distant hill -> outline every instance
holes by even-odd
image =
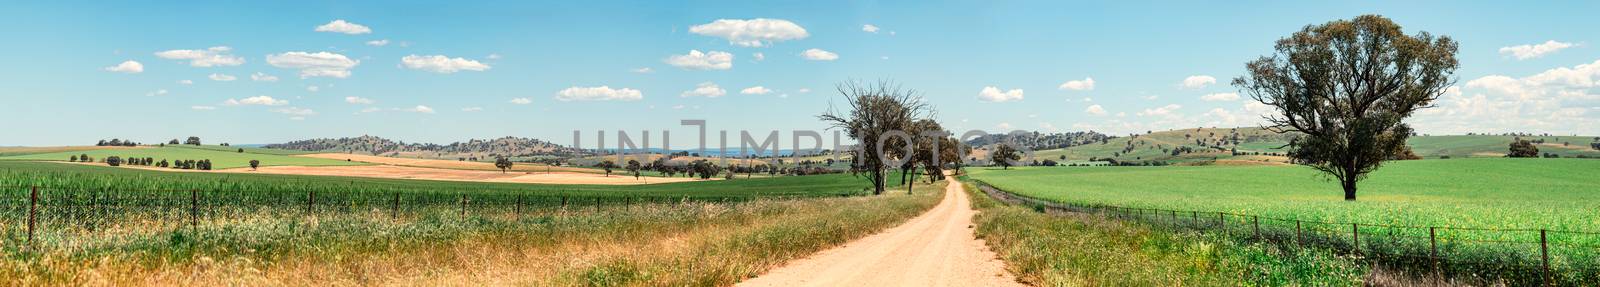
[[[373,136],[364,135],[359,137],[310,139],[293,141],[280,144],[267,144],[263,148],[274,149],[325,152],[356,153],[392,156],[402,154],[419,157],[447,158],[468,156],[482,158],[507,157],[539,157],[543,156],[566,157],[586,154],[584,150],[567,147],[537,139],[512,137],[506,137],[494,139],[474,139],[464,142],[457,142],[444,145],[428,143],[409,143]]]
[[[1016,143],[1035,150],[1057,149],[1090,144],[1097,144],[1108,140],[1114,137],[1092,131],[1084,132],[1048,133],[1035,132],[1019,134],[1014,138]],[[967,141],[967,145],[976,147],[996,144],[1007,139],[1005,134],[991,134],[973,139]]]

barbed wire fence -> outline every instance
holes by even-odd
[[[1244,241],[1271,244],[1290,251],[1327,250],[1422,277],[1460,281],[1499,282],[1515,285],[1551,285],[1556,286],[1600,284],[1600,232],[1545,229],[1508,229],[1436,226],[1416,226],[1311,220],[1211,211],[1128,207],[1102,204],[1064,203],[1021,195],[999,189],[980,180],[971,180],[988,196],[1008,204],[1028,206],[1045,213],[1084,213],[1140,222],[1160,227],[1214,234]]]

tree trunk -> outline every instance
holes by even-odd
[[[886,180],[884,176],[882,169],[871,172],[873,173],[874,195],[881,195],[885,190],[886,184]]]
[[[1341,181],[1344,192],[1345,197],[1343,198],[1347,201],[1355,201],[1357,188],[1355,179],[1353,177]]]

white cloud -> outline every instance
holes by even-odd
[[[185,79],[186,80],[181,80],[177,81],[178,84],[185,85],[192,85],[194,81]]]
[[[1181,105],[1173,104],[1168,105],[1152,109],[1146,109],[1136,114],[1142,116],[1165,116],[1170,115],[1177,110],[1181,108]]]
[[[608,86],[592,87],[578,87],[574,86],[557,92],[555,98],[560,101],[610,101],[614,100],[623,101],[632,101],[642,99],[642,93],[638,90],[626,88],[618,89],[613,89]]]
[[[1240,96],[1236,93],[1215,93],[1211,94],[1204,95],[1200,98],[1205,101],[1235,101],[1240,99]]]
[[[225,74],[213,73],[208,76],[208,78],[214,81],[233,81],[237,79],[237,77]]]
[[[193,110],[214,110],[217,108],[213,106],[202,106],[196,105],[198,106],[191,106],[192,111]]]
[[[1006,122],[1002,122],[996,125],[997,129],[1002,131],[1003,132],[1008,132],[1014,130],[1013,127],[1010,123]]]
[[[351,75],[351,69],[358,65],[360,61],[351,59],[341,54],[326,52],[309,53],[305,52],[288,52],[280,54],[266,56],[266,60],[270,65],[281,68],[298,69],[300,78],[321,77],[346,78]]]
[[[992,86],[987,86],[982,89],[978,95],[978,99],[987,102],[1005,102],[1022,100],[1024,97],[1024,93],[1022,89],[1014,89],[1002,92],[1002,89]]]
[[[755,86],[753,87],[745,88],[740,91],[741,94],[760,95],[768,94],[774,91],[769,89],[762,86]]]
[[[228,106],[251,105],[278,106],[281,105],[287,105],[289,102],[285,100],[281,100],[275,99],[269,96],[257,96],[253,97],[245,98],[241,100],[229,99],[224,102],[224,105]]]
[[[811,91],[811,89],[807,88],[803,88],[796,90],[796,92],[801,93],[810,93]]]
[[[513,104],[524,105],[531,104],[532,100],[528,98],[514,98],[509,101],[509,102]]]
[[[752,54],[752,58],[756,61],[762,61],[766,58],[765,57],[764,53],[758,52],[756,52]]]
[[[1041,122],[1037,124],[1041,127],[1039,128],[1045,131],[1052,132],[1058,132],[1059,130],[1058,128],[1051,123],[1045,122]]]
[[[386,39],[381,39],[379,40],[373,40],[365,42],[366,45],[373,46],[379,46],[377,47],[385,46],[390,43],[390,41]]]
[[[224,46],[218,46],[200,50],[171,50],[154,53],[160,58],[176,60],[189,60],[191,66],[198,67],[235,66],[241,65],[245,63],[244,58],[236,56],[230,54],[232,48]]]
[[[1057,88],[1061,90],[1088,91],[1095,89],[1095,82],[1091,77],[1087,77],[1082,80],[1071,80],[1064,83]]]
[[[667,64],[684,69],[705,70],[726,70],[732,68],[734,56],[730,53],[719,51],[712,51],[705,53],[698,50],[691,50],[688,54],[682,55],[672,55],[663,61]]]
[[[435,110],[427,106],[419,105],[411,108],[397,109],[398,111],[418,113],[429,114],[434,114]]]
[[[1558,42],[1550,39],[1549,41],[1535,45],[1524,44],[1515,46],[1503,47],[1498,50],[1500,54],[1510,56],[1520,60],[1532,59],[1541,57],[1545,55],[1554,53],[1564,49],[1576,46],[1575,44],[1563,42]]]
[[[1190,76],[1184,79],[1180,84],[1181,87],[1187,89],[1199,89],[1204,88],[1209,85],[1216,83],[1216,78],[1208,75],[1197,75],[1193,76]]]
[[[1090,113],[1088,114],[1099,116],[1103,116],[1107,114],[1106,110],[1100,105],[1096,104],[1090,106],[1085,109],[1085,112]]]
[[[383,110],[381,108],[373,107],[367,107],[369,108],[364,108],[356,113],[357,115],[364,114],[373,113],[378,112]]]
[[[131,74],[141,73],[145,70],[142,64],[136,61],[129,60],[118,64],[118,65],[103,68],[105,71],[114,72],[126,73]]]
[[[146,96],[160,96],[165,95],[169,93],[169,91],[165,89],[159,89],[154,91],[153,91],[146,94]]]
[[[702,97],[713,98],[720,97],[726,94],[726,90],[714,83],[710,82],[704,82],[697,85],[694,89],[686,91],[680,94],[680,97]]]
[[[868,24],[866,24],[862,26],[862,31],[870,33],[877,33],[880,29],[880,28],[874,25]]]
[[[313,110],[305,108],[293,107],[284,107],[286,108],[275,109],[271,111],[284,114],[300,117],[315,115],[316,114]]]
[[[695,34],[722,38],[728,40],[730,44],[746,47],[760,47],[769,46],[773,43],[790,40],[804,39],[809,36],[806,30],[800,26],[787,20],[777,19],[756,18],[747,20],[739,19],[720,19],[710,23],[692,26],[689,31]]]
[[[642,67],[635,69],[631,70],[631,72],[636,73],[644,74],[653,73],[654,71],[652,68],[648,67]]]
[[[1491,75],[1468,81],[1464,88],[1448,88],[1432,108],[1419,111],[1414,124],[1423,133],[1510,132],[1535,132],[1594,134],[1600,133],[1600,93],[1600,59],[1591,63],[1551,69],[1529,76],[1518,78],[1500,75]]]
[[[492,53],[488,55],[487,54],[486,59],[493,60],[498,60],[503,58],[503,56],[499,54],[495,53]]]
[[[839,58],[838,54],[820,49],[813,48],[804,51],[801,55],[804,58],[808,60],[819,61],[831,61],[836,60]]]
[[[483,108],[481,107],[466,107],[461,109],[462,112],[478,112],[483,110]]]
[[[451,58],[441,55],[420,56],[416,55],[409,55],[401,58],[402,66],[411,69],[447,74],[464,70],[471,71],[482,71],[490,69],[490,66],[477,61],[458,57],[456,58]]]
[[[681,105],[675,105],[671,107],[672,109],[676,110],[680,110],[685,108],[687,106],[679,104]]]
[[[306,86],[306,90],[309,92],[313,92],[313,93],[321,91],[319,86],[311,85],[310,86]]]
[[[254,81],[263,82],[275,82],[279,80],[279,78],[275,76],[259,72],[256,72],[249,77]]]
[[[366,105],[375,103],[375,101],[371,99],[367,98],[357,97],[351,96],[344,98],[345,102],[352,104]]]
[[[345,21],[346,20],[338,19],[323,25],[318,26],[313,30],[316,32],[325,32],[349,34],[349,35],[366,34],[373,32],[369,27],[362,25]]]

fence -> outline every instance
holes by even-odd
[[[1211,211],[1140,208],[1098,204],[1064,203],[1028,197],[1001,190],[981,181],[974,180],[981,190],[991,197],[1009,204],[1025,205],[1047,213],[1071,212],[1099,214],[1114,218],[1137,221],[1163,227],[1210,233],[1247,241],[1271,244],[1291,251],[1328,250],[1419,276],[1465,281],[1509,283],[1513,285],[1600,285],[1600,232],[1536,229],[1506,229],[1394,225],[1308,220]]]
[[[719,203],[739,204],[755,198],[748,196],[585,195],[575,196],[562,191],[476,193],[464,191],[419,192],[411,191],[354,191],[254,192],[142,189],[63,189],[29,186],[0,187],[0,242],[0,247],[26,250],[47,235],[54,241],[71,241],[67,245],[79,246],[90,245],[108,235],[125,234],[131,229],[142,228],[146,231],[179,230],[212,224],[247,221],[252,218],[298,218],[311,219],[356,214],[397,221],[427,216],[500,216],[517,218],[541,212],[599,210],[604,207],[624,207],[650,204]],[[783,200],[802,196],[762,196],[759,198]]]

